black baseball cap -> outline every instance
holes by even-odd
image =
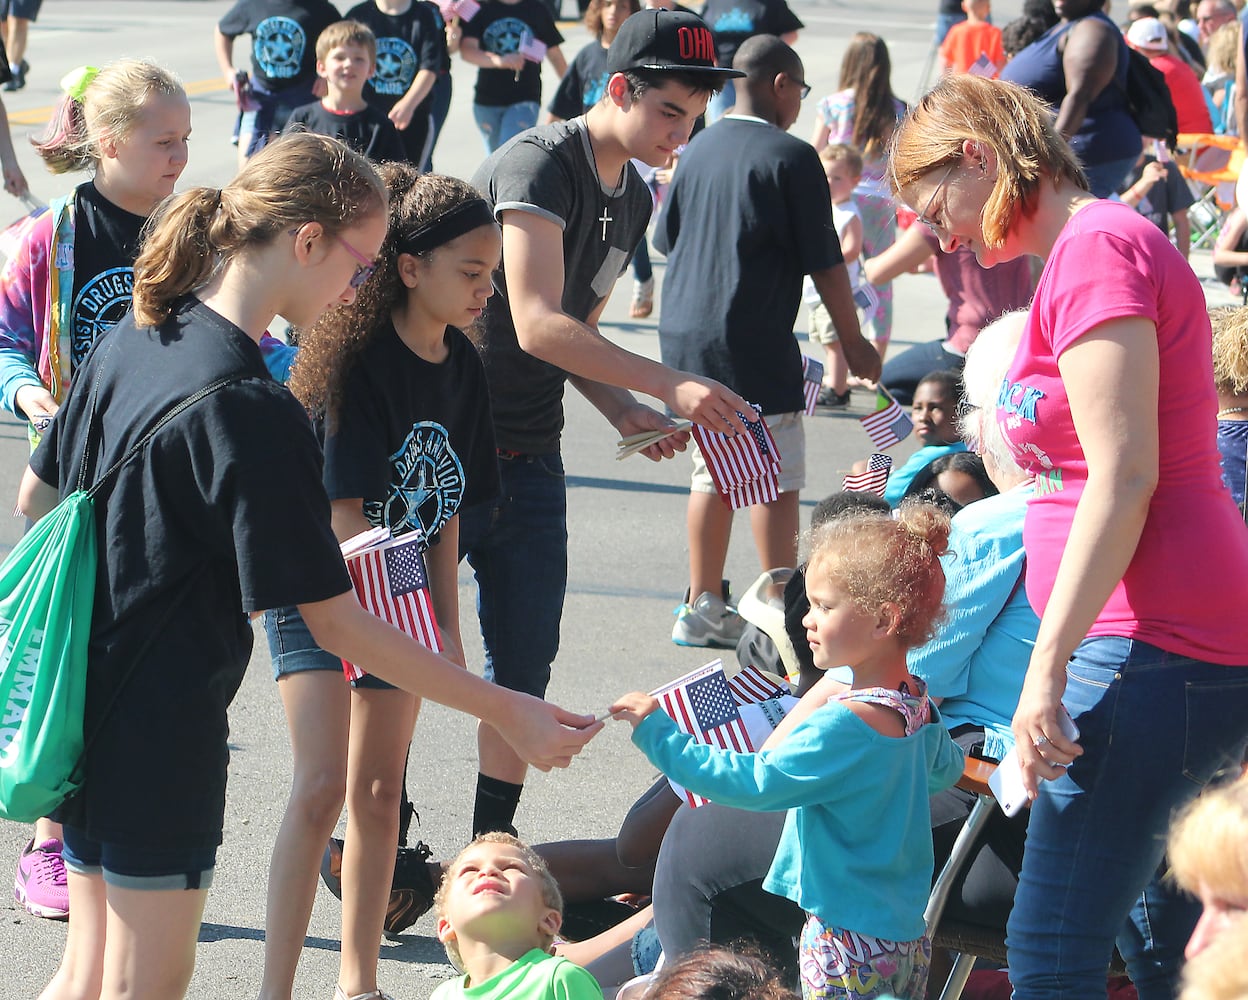
[[[716,66],[715,59],[716,50],[713,35],[703,20],[692,13],[663,9],[645,9],[627,17],[609,48],[607,56],[608,73],[638,70],[703,74],[724,79],[746,76],[745,72]]]

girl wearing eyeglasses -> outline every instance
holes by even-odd
[[[464,666],[458,607],[458,510],[494,499],[500,486],[484,367],[464,331],[473,325],[492,293],[492,273],[501,260],[501,234],[488,206],[473,187],[454,178],[421,174],[408,163],[380,167],[390,192],[390,230],[352,307],[333,310],[304,334],[290,387],[316,420],[325,452],[324,481],[340,541],[380,525],[394,535],[420,531],[434,609],[446,657]],[[343,901],[339,997],[376,997],[380,936],[405,928],[403,907],[388,911],[397,847],[411,807],[401,803],[407,754],[420,699],[370,674],[344,685],[341,660],[316,647],[295,608],[279,608],[265,614],[271,653],[291,734],[296,778],[275,847],[270,878],[263,997],[289,997],[316,890],[317,869],[346,797],[347,836],[331,845],[325,874],[332,887],[340,888]]]
[[[488,684],[366,612],[354,595],[331,524],[331,509],[321,482],[321,451],[303,408],[265,370],[258,341],[278,314],[305,330],[331,305],[353,303],[358,264],[347,245],[371,260],[385,238],[387,192],[371,163],[328,137],[304,134],[279,139],[257,154],[226,188],[195,188],[166,201],[157,212],[135,265],[134,308],[89,354],[23,478],[18,501],[29,516],[42,516],[83,477],[91,484],[176,405],[223,378],[226,384],[176,416],[105,483],[94,500],[99,559],[88,661],[83,784],[55,815],[63,825],[73,923],[62,964],[43,997],[111,996],[182,997],[192,976],[199,926],[223,833],[228,745],[227,711],[250,657],[252,640],[246,612],[296,605],[319,645],[412,692],[486,719],[538,767],[564,766],[599,726],[529,697]]]

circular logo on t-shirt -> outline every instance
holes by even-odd
[[[610,77],[609,73],[604,72],[597,77],[586,81],[582,94],[583,107],[588,108],[596,104],[602,99],[606,85]]]
[[[483,33],[482,44],[486,51],[494,54],[505,55],[518,51],[526,36],[532,34],[530,27],[523,21],[516,18],[506,17],[498,20],[489,25]]]
[[[376,70],[371,82],[375,92],[380,95],[400,97],[409,89],[417,71],[417,59],[415,51],[403,39],[395,37],[378,37],[377,43]]]
[[[288,79],[297,76],[301,67],[306,44],[306,35],[301,25],[295,20],[285,17],[269,17],[261,21],[253,33],[253,49],[256,61],[264,75],[271,79]]]
[[[130,308],[134,282],[134,273],[132,267],[118,267],[105,270],[88,281],[79,292],[72,309],[71,368],[76,369],[96,340],[120,320]]]
[[[458,510],[464,491],[464,475],[461,461],[451,446],[447,429],[438,422],[427,421],[414,424],[401,447],[390,459],[394,476],[385,501],[365,501],[364,514],[371,524],[387,526],[393,534],[419,527],[427,538],[431,538]]]

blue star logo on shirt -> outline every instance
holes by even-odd
[[[410,88],[417,72],[417,57],[415,51],[403,39],[395,37],[382,37],[377,39],[376,70],[371,82],[374,92],[380,95],[400,97]]]
[[[734,7],[734,9],[720,16],[711,27],[715,32],[734,33],[752,33],[755,29],[754,21],[749,12]]]
[[[265,75],[272,79],[290,79],[298,74],[307,42],[306,35],[301,25],[293,19],[284,17],[269,17],[260,22],[253,33],[253,50],[257,63]]]
[[[518,51],[526,36],[531,34],[531,30],[526,23],[516,18],[507,17],[494,22],[486,28],[482,38],[482,46],[488,52],[500,55],[507,55]]]

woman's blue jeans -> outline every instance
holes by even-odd
[[[1083,753],[1058,780],[1042,782],[1039,796],[1032,806],[1022,870],[1006,937],[1011,978],[1016,999],[1105,997],[1107,967],[1116,941],[1142,1000],[1173,997],[1183,949],[1200,910],[1157,881],[1172,816],[1221,770],[1239,766],[1248,737],[1248,669],[1204,663],[1125,638],[1105,637],[1084,640],[1069,662],[1064,703],[1080,730]]]
[[[543,697],[558,648],[567,576],[566,486],[561,455],[557,454],[500,456],[501,500],[471,507],[460,514],[460,549],[473,569],[478,587],[478,613],[485,651],[484,678],[503,687]]]
[[[538,102],[520,102],[512,105],[500,106],[473,105],[474,118],[485,143],[487,154],[492,153],[516,135],[536,125],[540,110]]]

